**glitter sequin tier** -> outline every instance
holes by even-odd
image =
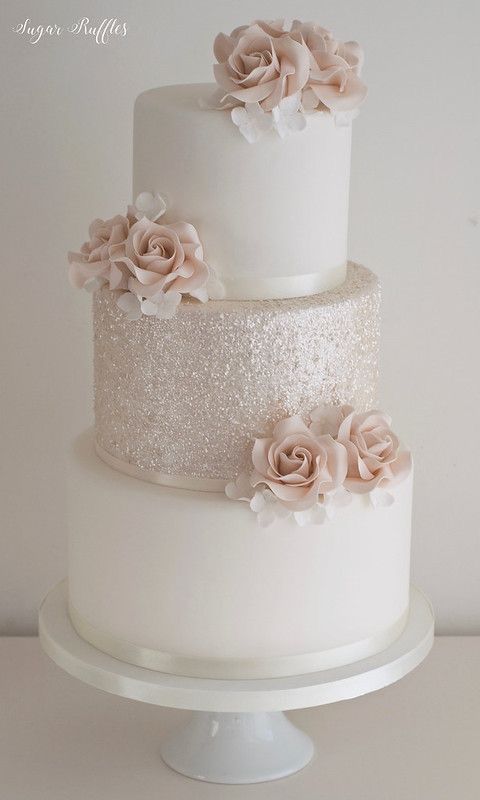
[[[253,436],[267,432],[278,419],[296,413],[306,413],[319,404],[353,403],[359,410],[373,407],[376,401],[380,290],[376,276],[364,267],[350,263],[345,283],[337,289],[307,298],[267,301],[219,301],[182,303],[173,319],[163,320],[145,316],[137,321],[128,321],[116,305],[110,290],[99,290],[94,297],[94,361],[96,440],[99,447],[115,458],[147,473],[156,472],[175,477],[226,480],[235,477],[248,461]]]

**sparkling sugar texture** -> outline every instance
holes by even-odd
[[[335,404],[350,403],[362,411],[376,405],[380,290],[376,276],[364,267],[350,263],[345,283],[336,289],[315,296],[287,300],[182,302],[174,318],[165,320],[148,317],[130,323],[116,305],[114,295],[107,288],[97,291],[94,298],[94,365],[96,436],[98,444],[112,455],[145,470],[183,476],[229,480],[245,468],[249,460],[253,437],[266,433],[281,418],[296,413],[305,414],[321,403]]]

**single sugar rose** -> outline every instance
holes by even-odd
[[[351,492],[361,494],[370,492],[379,487],[383,489],[393,486],[407,477],[412,467],[411,454],[407,451],[401,451],[398,439],[391,429],[391,419],[381,411],[371,411],[364,413],[357,413],[348,405],[341,409],[343,418],[340,422],[337,435],[337,442],[343,445],[348,456],[348,468],[344,486]]]
[[[262,483],[267,485],[281,504],[293,511],[303,511],[315,505],[324,495],[337,489],[344,481],[347,471],[347,456],[345,448],[328,435],[315,437],[298,415],[279,422],[275,427],[271,438],[255,439],[252,455],[254,471],[251,477],[251,484],[255,487]]]
[[[125,242],[112,250],[112,258],[116,264],[125,266],[129,271],[128,289],[134,295],[155,302],[167,294],[181,295],[186,293],[201,300],[207,300],[205,286],[209,276],[209,270],[203,259],[203,249],[196,230],[193,225],[183,222],[161,225],[146,218],[142,218],[132,226]]]
[[[367,89],[358,74],[362,61],[361,51],[355,43],[339,44],[339,52],[343,52],[343,56],[326,50],[317,50],[312,52],[312,62],[308,84],[302,99],[306,107],[313,108],[321,104],[333,112],[351,111],[357,109],[366,97]]]
[[[90,282],[97,284],[109,282],[111,289],[126,288],[127,275],[125,271],[113,265],[111,261],[112,248],[122,245],[127,239],[132,220],[122,215],[117,215],[108,220],[96,219],[92,222],[89,228],[90,239],[82,245],[80,252],[69,252],[68,257],[70,264],[69,275],[72,285],[76,288],[83,288]]]
[[[293,39],[285,32],[277,28],[276,23],[261,23],[265,26],[273,26],[270,33],[262,28],[260,24],[254,24],[230,36],[219,34],[214,42],[214,52],[218,62],[214,67],[215,78],[225,94],[243,103],[259,103],[264,111],[270,111],[277,106],[284,97],[289,97],[298,93],[306,86],[310,71],[310,54],[304,43]]]
[[[310,74],[308,83],[302,94],[302,103],[306,111],[319,107],[334,112],[352,111],[358,108],[365,98],[367,91],[366,87],[359,78],[364,58],[362,49],[356,41],[342,42],[335,40],[331,32],[312,22],[303,23],[297,20],[292,25],[291,36],[304,43],[310,54]]]

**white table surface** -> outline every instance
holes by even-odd
[[[0,638],[0,800],[194,800],[268,800],[480,800],[480,637],[443,637],[436,640],[433,651],[419,668],[396,684],[364,697],[314,709],[292,712],[291,719],[314,739],[316,751],[313,761],[299,774],[272,783],[230,787],[202,783],[182,777],[167,768],[159,758],[159,744],[162,736],[189,712],[163,709],[100,692],[66,675],[41,652],[37,638]]]

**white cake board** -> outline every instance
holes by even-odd
[[[415,587],[411,588],[409,619],[404,632],[391,646],[379,654],[350,665],[320,672],[284,678],[253,680],[223,680],[188,678],[157,672],[127,664],[103,653],[87,643],[75,632],[67,613],[67,582],[62,582],[49,593],[40,609],[39,622],[40,641],[46,653],[69,674],[95,687],[111,693],[157,705],[194,711],[191,721],[164,742],[161,751],[164,761],[175,770],[193,778],[224,784],[253,783],[280,778],[298,771],[310,761],[314,750],[312,741],[292,724],[282,712],[340,701],[368,693],[394,683],[412,670],[426,657],[433,643],[434,621],[432,609],[426,597]]]

